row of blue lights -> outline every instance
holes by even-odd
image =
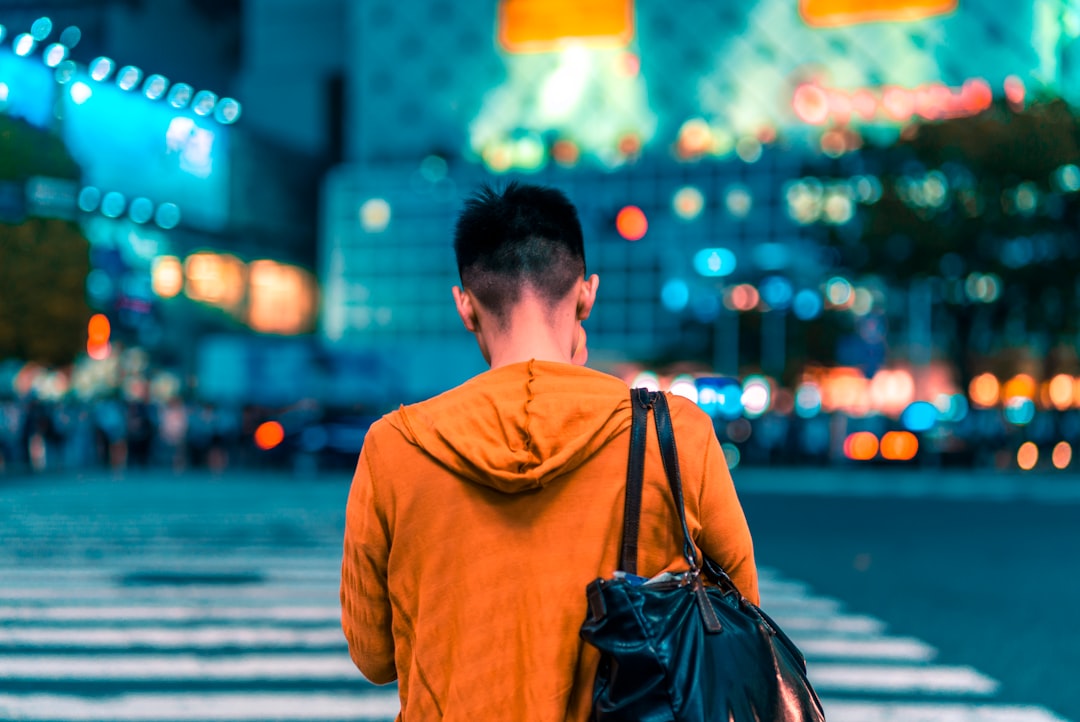
[[[212,116],[221,124],[235,124],[241,113],[241,104],[233,98],[222,98],[208,90],[197,91],[188,83],[176,83],[171,86],[168,79],[158,73],[145,76],[141,69],[132,65],[123,66],[118,71],[116,61],[102,55],[91,62],[88,68],[89,77],[98,82],[106,82],[116,70],[115,81],[118,87],[131,92],[141,85],[143,95],[150,100],[163,100],[176,109],[188,107],[198,116]],[[58,41],[48,45],[43,52],[42,60],[49,67],[56,68],[56,80],[62,84],[72,82],[79,69],[79,65],[67,57],[82,36],[77,27],[69,27],[62,32]],[[43,17],[34,22],[30,32],[17,35],[13,40],[13,49],[16,55],[27,57],[52,34],[53,24],[49,18]],[[79,105],[93,93],[88,85],[80,82],[74,84],[71,91],[73,100]],[[0,24],[0,43],[7,36],[7,29]]]

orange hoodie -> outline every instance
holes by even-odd
[[[568,364],[532,360],[488,371],[433,399],[397,410],[374,424],[366,437],[348,499],[341,586],[342,624],[353,661],[368,679],[380,685],[398,679],[402,721],[476,720],[585,721],[589,716],[598,652],[581,641],[578,630],[586,615],[585,586],[594,579],[615,572],[620,546],[631,411],[627,385],[612,376]],[[689,527],[697,545],[724,566],[747,598],[759,601],[751,537],[710,419],[689,400],[669,396],[680,459]],[[685,570],[677,521],[665,478],[654,428],[650,422],[639,548],[639,574]]]

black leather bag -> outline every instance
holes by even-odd
[[[674,579],[643,584],[639,578],[617,575],[611,579],[598,579],[587,586],[588,616],[581,629],[582,638],[600,650],[602,659],[593,691],[593,718],[599,722],[670,722],[715,720],[719,722],[788,722],[825,721],[822,705],[806,676],[805,660],[795,645],[764,612],[744,598],[724,571],[705,556],[700,563],[687,526],[675,441],[666,396],[643,389],[632,389],[633,418],[620,569],[628,575],[635,575],[648,411],[653,411],[667,478],[680,519],[689,571]]]

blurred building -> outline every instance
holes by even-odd
[[[881,196],[873,155],[848,154],[866,143],[889,143],[910,123],[979,114],[997,98],[1049,93],[1080,100],[1072,70],[1079,15],[1071,4],[1054,0],[1018,4],[995,0],[879,0],[862,4],[829,0],[763,0],[750,3],[570,2],[409,0],[409,2],[316,3],[327,40],[319,52],[341,46],[345,53],[345,163],[329,175],[324,188],[321,269],[325,292],[320,331],[330,348],[384,357],[418,395],[438,390],[484,367],[449,303],[449,287],[457,280],[450,247],[453,219],[463,196],[484,180],[523,177],[564,187],[583,211],[590,267],[602,276],[598,309],[588,324],[594,359],[653,361],[704,351],[716,372],[735,373],[740,363],[775,374],[783,372],[791,326],[815,321],[825,308],[866,309],[836,356],[880,366],[886,326],[878,316],[892,302],[905,343],[915,350],[933,345],[926,288],[886,300],[882,288],[858,287],[846,278],[839,254],[822,243],[827,231],[856,221],[859,207]],[[329,32],[331,15],[345,37]]]
[[[261,113],[286,112],[296,99],[278,94],[274,108],[254,110],[235,100],[252,77],[273,83],[250,53],[249,30],[241,3],[192,0],[72,2],[45,0],[38,2],[0,2],[0,114],[58,135],[80,171],[78,179],[52,178],[34,171],[33,162],[5,181],[2,205],[15,209],[4,220],[17,223],[24,214],[76,220],[90,242],[91,270],[86,284],[90,306],[111,318],[112,341],[149,350],[155,360],[187,374],[197,370],[201,339],[215,333],[256,340],[252,333],[291,335],[312,331],[318,299],[313,273],[316,260],[318,178],[337,157],[295,135],[273,133],[273,123],[259,123]]]

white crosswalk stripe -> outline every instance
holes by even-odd
[[[0,572],[0,719],[102,722],[184,722],[209,719],[250,722],[265,720],[393,720],[399,707],[395,688],[374,688],[361,677],[349,659],[339,626],[337,553],[325,547],[309,551],[308,558],[256,553],[196,561],[158,556],[111,558],[90,565],[59,568],[8,563]],[[763,568],[761,583],[763,605],[806,654],[811,679],[822,698],[830,722],[1068,722],[1045,708],[995,703],[999,682],[970,666],[937,663],[937,650],[920,639],[890,635],[884,620],[847,611],[843,601],[815,594],[807,585]]]
[[[0,490],[0,720],[156,722],[302,720],[392,720],[399,706],[395,688],[368,685],[351,666],[339,628],[337,590],[347,478],[317,481],[262,474],[174,478],[150,473],[128,479],[67,477],[15,483]],[[982,667],[978,659],[955,659],[923,640],[895,633],[870,609],[853,607],[777,570],[761,569],[764,607],[802,648],[831,722],[1069,722],[1032,698],[1017,699]],[[992,496],[1000,482],[1018,486],[1010,495],[1036,498],[1048,484],[1028,477],[1011,480],[965,475],[962,481]],[[920,486],[937,495],[948,495],[952,480],[913,471],[908,481],[891,478],[879,487]],[[797,475],[789,483],[801,493],[827,487]],[[768,470],[763,482],[785,478]]]

